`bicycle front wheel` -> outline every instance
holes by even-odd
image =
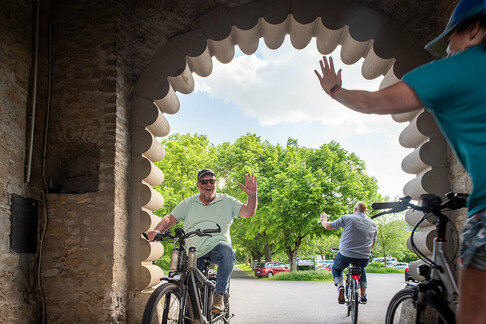
[[[164,324],[179,323],[193,323],[193,314],[189,297],[188,295],[184,304],[181,299],[181,295],[182,295],[180,287],[176,284],[172,283],[168,283],[157,287],[150,297],[148,301],[143,315],[142,324],[151,324],[160,323]],[[184,317],[182,322],[179,320],[180,314]]]
[[[415,324],[416,322],[417,314],[415,288],[404,288],[395,294],[388,306],[386,317],[386,324]],[[454,324],[455,324],[455,315],[445,303],[441,301],[441,299],[430,291],[425,293],[425,308],[421,314],[421,323]]]

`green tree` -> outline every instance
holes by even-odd
[[[160,185],[154,188],[164,196],[164,206],[159,210],[154,213],[160,216],[164,216],[172,211],[179,202],[188,197],[198,193],[196,181],[197,172],[201,169],[214,167],[215,161],[213,154],[215,147],[210,143],[205,135],[188,135],[174,134],[163,140],[161,143],[165,149],[165,158],[155,164],[164,172],[164,182]]]
[[[404,247],[406,241],[410,234],[410,229],[404,219],[402,214],[395,214],[378,217],[376,221],[378,232],[377,240],[378,244],[380,257],[384,257],[385,266],[387,261],[386,258],[389,254],[398,258],[396,259],[402,259],[406,254]]]

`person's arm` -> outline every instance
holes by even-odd
[[[328,222],[328,215],[324,213],[323,212],[320,216],[321,225],[322,225],[324,229],[329,230],[333,230],[331,223],[332,222]]]
[[[245,177],[245,185],[239,184],[243,190],[248,196],[247,203],[242,206],[239,212],[238,216],[241,218],[248,218],[254,216],[256,211],[258,202],[257,201],[257,187],[256,176],[248,173]]]
[[[166,215],[168,216],[163,217],[161,221],[157,224],[154,230],[150,231],[147,233],[148,239],[151,243],[157,234],[164,232],[170,228],[178,222],[176,218],[175,217],[171,215]]]
[[[332,58],[333,57],[329,57],[329,62],[325,56],[319,61],[322,75],[316,70],[314,71],[319,80],[322,88],[326,93],[345,106],[355,111],[368,114],[391,114],[402,113],[422,108],[425,106],[411,87],[402,81],[400,81],[390,86],[380,90],[372,92],[360,90],[349,90],[342,88],[341,69],[336,74]]]

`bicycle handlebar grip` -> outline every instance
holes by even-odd
[[[216,229],[208,229],[201,231],[204,233],[220,233],[221,231],[221,226],[218,224],[216,224],[218,228]]]
[[[377,202],[372,204],[372,208],[375,210],[384,209],[395,208],[401,206],[402,206],[402,204],[398,202]]]

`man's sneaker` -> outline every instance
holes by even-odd
[[[212,312],[214,313],[221,314],[224,312],[224,308],[223,295],[215,293],[213,297]]]
[[[344,287],[343,285],[339,285],[338,287],[337,285],[338,293],[338,303],[340,304],[344,304],[345,302],[344,291]]]
[[[360,303],[362,304],[366,304],[367,302],[367,296],[365,295],[366,296],[361,296],[360,299]]]

